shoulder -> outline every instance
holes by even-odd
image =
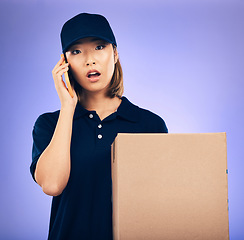
[[[167,133],[168,131],[166,124],[163,118],[157,114],[147,109],[146,109],[139,107],[138,106],[138,110],[140,113],[140,121],[146,126],[150,126],[152,132],[163,132]]]
[[[153,112],[152,111],[138,106],[138,110],[140,113],[140,115],[144,120],[149,121],[153,121],[155,123],[159,123],[163,121],[164,121],[159,115]]]
[[[131,111],[126,111],[129,112],[137,119],[138,124],[142,126],[143,128],[149,132],[160,132],[167,133],[168,131],[166,124],[162,117],[161,117],[155,113],[147,109],[141,107],[132,103],[127,99],[124,97],[128,103],[128,110],[130,109]]]
[[[58,109],[57,111],[51,112],[47,112],[40,115],[38,117],[35,122],[34,127],[35,128],[46,128],[51,130],[51,129],[55,128],[56,125],[58,120],[59,114],[60,111]]]

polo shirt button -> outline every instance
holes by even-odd
[[[89,118],[93,118],[93,114],[89,114]]]
[[[100,124],[99,123],[98,128],[102,128],[102,125]]]
[[[102,137],[102,135],[100,133],[98,136],[98,139],[101,139]]]

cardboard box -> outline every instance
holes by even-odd
[[[112,173],[113,195],[113,222],[114,240],[209,240],[222,240],[229,239],[227,176],[226,133],[176,134],[128,134],[122,133],[117,136],[112,146]]]

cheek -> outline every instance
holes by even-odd
[[[73,62],[69,62],[70,64],[69,63],[69,68],[71,73],[75,79],[80,79],[81,77],[81,76],[86,74],[85,70],[82,71],[82,69],[81,64],[78,64]]]
[[[114,70],[114,60],[112,55],[112,58],[110,54],[109,58],[108,56],[105,62],[107,68],[106,69],[107,75],[110,79],[108,80],[111,80]]]

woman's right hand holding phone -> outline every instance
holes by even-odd
[[[61,58],[53,69],[52,72],[53,77],[55,85],[58,95],[60,99],[61,105],[61,109],[63,108],[67,108],[73,110],[75,109],[77,102],[77,96],[73,88],[73,97],[71,97],[70,93],[69,93],[67,88],[65,85],[62,75],[68,71],[69,69],[69,63],[65,63],[65,59],[63,55],[62,54]]]
[[[70,151],[71,141],[73,122],[74,111],[77,103],[77,96],[74,89],[70,89],[73,91],[73,98],[68,91],[63,80],[62,75],[68,71],[68,64],[64,64],[65,60],[63,55],[54,68],[52,72],[53,78],[55,83],[55,87],[59,96],[61,103],[61,107],[58,120],[56,126],[53,136],[49,144],[43,152],[40,157],[37,163],[35,173],[35,178],[37,182],[42,188],[44,193],[51,196],[56,196],[60,195],[66,186],[68,182],[70,174]]]

